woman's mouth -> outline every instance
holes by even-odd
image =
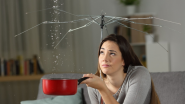
[[[105,64],[103,64],[102,67],[106,68],[110,66],[111,65]]]

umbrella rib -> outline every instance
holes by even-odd
[[[93,22],[94,24],[94,20],[91,21],[84,25],[80,27],[73,29],[69,29],[68,31],[57,44],[57,46],[56,44],[54,48],[56,48],[58,45],[64,38],[67,34],[67,33],[80,29],[88,26],[92,24]],[[101,17],[97,17],[95,20],[99,18]]]

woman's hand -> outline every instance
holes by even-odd
[[[95,89],[99,90],[103,90],[106,86],[103,80],[99,77],[93,74],[84,74],[83,77],[89,77],[89,78],[81,82],[81,84],[85,84],[89,87],[95,88]]]
[[[119,104],[112,95],[106,86],[106,85],[103,80],[99,77],[93,74],[84,74],[83,77],[89,77],[89,78],[81,82],[81,84],[85,84],[89,87],[91,87],[97,89],[101,95],[103,100],[104,100],[105,104]]]

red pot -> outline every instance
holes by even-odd
[[[83,81],[88,78],[90,77],[83,77],[85,78],[75,79],[68,79],[56,78],[44,79],[43,77],[42,81],[42,85],[44,94],[51,95],[72,95],[76,94],[77,90],[77,85],[78,85]]]

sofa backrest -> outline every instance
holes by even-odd
[[[47,95],[43,93],[42,86],[42,78],[64,78],[77,79],[81,78],[83,75],[84,74],[70,73],[66,73],[62,74],[48,74],[43,76],[40,80],[39,86],[37,99],[41,99],[45,98],[54,97],[53,95]],[[87,88],[85,84],[81,84],[77,86],[83,88],[83,92],[84,100],[85,102],[83,103],[88,104],[90,104],[90,101],[89,96],[87,90]]]
[[[185,104],[185,71],[180,71],[182,72],[165,72],[151,73],[151,77],[152,77],[154,83],[155,89],[159,97],[161,104]]]

